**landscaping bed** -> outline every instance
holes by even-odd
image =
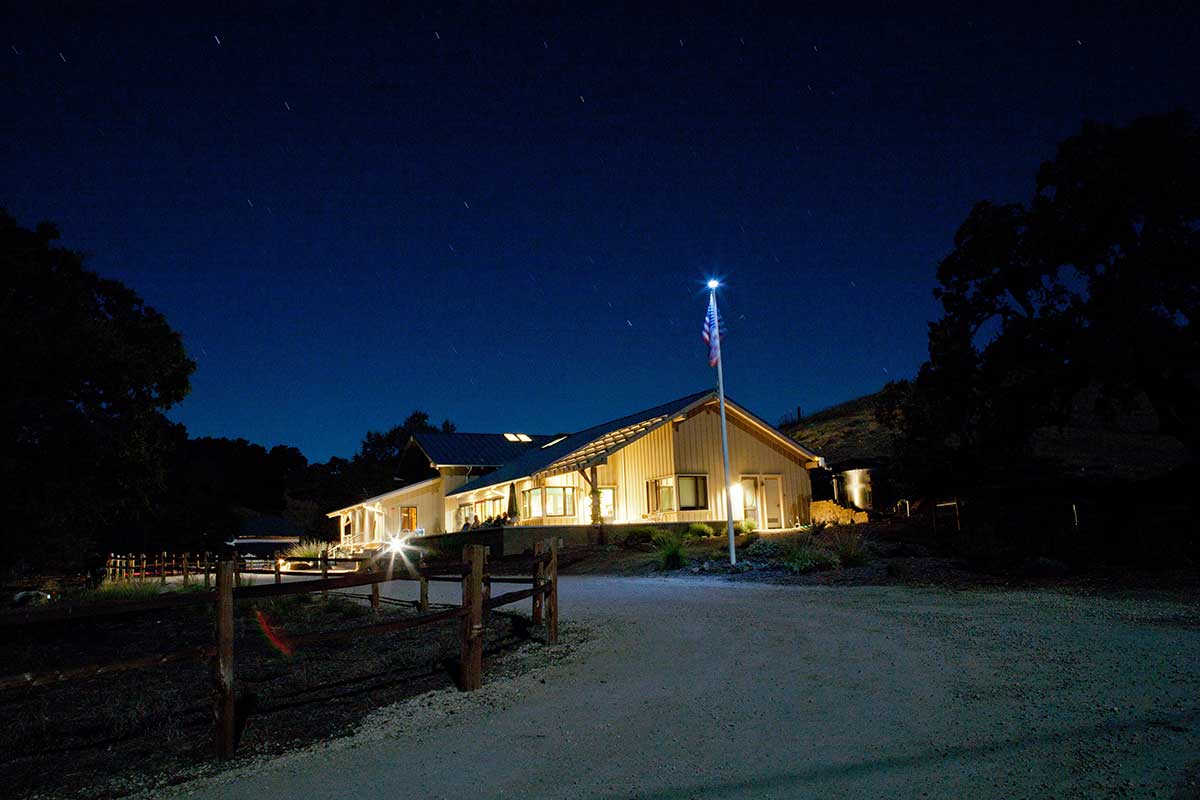
[[[246,719],[237,757],[274,753],[349,731],[368,711],[432,689],[453,686],[460,645],[458,620],[381,635],[361,635],[311,643],[287,653],[289,637],[402,618],[420,613],[412,604],[391,602],[374,612],[364,599],[333,594],[325,601],[318,595],[297,595],[271,600],[237,602],[235,610],[235,677],[241,713]],[[173,662],[156,667],[41,687],[0,691],[0,711],[7,724],[0,728],[0,797],[118,797],[140,784],[140,775],[182,772],[213,757],[212,687],[210,659]],[[205,605],[122,617],[9,628],[0,644],[0,664],[5,675],[65,669],[213,644],[213,608]],[[527,617],[495,610],[486,619],[484,663],[530,639]]]
[[[739,531],[735,537],[739,564],[729,565],[728,540],[722,532],[710,537],[656,537],[652,532],[630,546],[568,548],[560,552],[560,573],[693,578],[806,585],[880,586],[887,585],[934,586],[950,588],[1039,587],[1087,593],[1162,592],[1171,595],[1200,590],[1200,573],[1192,563],[1136,568],[1095,564],[1073,565],[1042,557],[1011,557],[1000,559],[969,532],[933,535],[926,521],[911,518],[885,518],[858,525],[817,527],[796,531],[772,532]]]

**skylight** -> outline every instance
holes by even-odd
[[[505,439],[511,442],[519,441],[518,435],[513,433],[504,433],[503,435]]]
[[[526,434],[520,433],[504,433],[503,435],[509,442],[530,442],[532,441],[531,437]]]

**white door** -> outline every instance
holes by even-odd
[[[763,476],[762,481],[762,509],[761,514],[763,527],[770,529],[778,529],[784,527],[784,519],[782,495],[782,479],[778,476]]]

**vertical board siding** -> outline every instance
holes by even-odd
[[[728,418],[731,482],[736,483],[742,474],[782,475],[785,524],[808,524],[811,499],[811,484],[807,470],[801,462],[801,457],[788,454],[765,442],[731,413]],[[677,425],[675,437],[675,460],[678,473],[708,474],[709,510],[700,512],[681,512],[678,517],[681,521],[700,519],[725,519],[726,515],[723,489],[724,471],[721,448],[719,412],[707,409]],[[734,519],[743,518],[742,504],[734,502]]]
[[[646,492],[647,481],[675,473],[674,434],[671,424],[666,424],[643,436],[610,457],[610,474],[615,473],[618,487],[617,498],[617,518],[630,522],[640,522],[648,512]]]
[[[401,517],[400,508],[408,506],[415,506],[417,510],[417,527],[425,528],[427,533],[439,533],[444,531],[442,509],[443,479],[435,479],[432,483],[415,491],[392,496],[380,502],[385,514],[386,535],[390,536],[400,533]]]

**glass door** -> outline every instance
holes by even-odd
[[[758,488],[758,479],[754,476],[743,476],[741,479],[741,484],[743,503],[743,519],[752,521],[757,525],[761,526],[761,522],[759,518]]]

